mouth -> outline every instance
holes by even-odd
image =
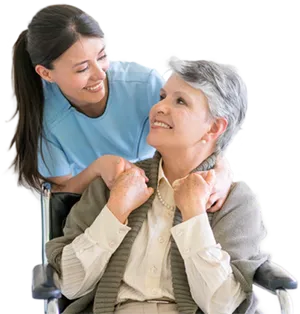
[[[168,124],[165,122],[157,120],[154,120],[151,125],[152,128],[161,128],[168,129],[172,129],[172,127]]]
[[[103,90],[104,82],[102,81],[99,83],[98,83],[95,85],[83,88],[85,89],[85,90],[93,92],[97,92],[101,90],[102,88]]]

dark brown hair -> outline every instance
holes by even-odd
[[[53,62],[77,41],[80,36],[104,38],[104,35],[98,24],[94,19],[78,8],[68,5],[53,5],[40,10],[32,19],[28,26],[28,30],[23,31],[19,36],[13,48],[13,67],[12,71],[14,92],[17,100],[17,108],[14,116],[18,114],[18,122],[16,131],[11,142],[10,149],[15,143],[16,151],[16,156],[12,164],[18,173],[18,183],[22,185],[31,187],[35,189],[39,189],[41,180],[44,179],[38,171],[38,156],[39,144],[43,137],[43,120],[44,102],[43,85],[41,77],[35,72],[35,65],[41,65],[49,69],[53,69]]]

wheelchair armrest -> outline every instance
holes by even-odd
[[[289,273],[275,263],[268,261],[264,262],[257,270],[254,277],[254,283],[273,292],[274,292],[278,289],[297,289],[297,283],[296,279],[292,277]]]
[[[40,265],[35,266],[33,270],[32,291],[32,295],[34,299],[42,299],[46,300],[47,299],[60,298],[61,296],[61,292],[59,288],[55,285],[54,280],[54,276],[55,270],[49,264],[45,265],[40,264]]]

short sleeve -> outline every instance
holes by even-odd
[[[48,139],[43,137],[40,144],[40,148],[38,154],[38,168],[41,175],[47,178],[50,177],[56,177],[70,175],[72,172],[66,156],[64,152],[61,148],[58,142],[54,138]]]
[[[155,70],[153,69],[150,73],[148,81],[148,91],[147,89],[148,95],[148,100],[150,107],[150,108],[158,102],[159,102],[160,98],[160,91],[164,84],[164,81],[160,74]]]

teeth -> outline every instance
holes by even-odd
[[[98,89],[102,84],[102,82],[99,83],[99,84],[93,87],[86,87],[87,90],[91,90],[92,91]]]
[[[153,124],[153,125],[162,127],[168,129],[170,129],[170,126],[162,122],[155,121]]]

